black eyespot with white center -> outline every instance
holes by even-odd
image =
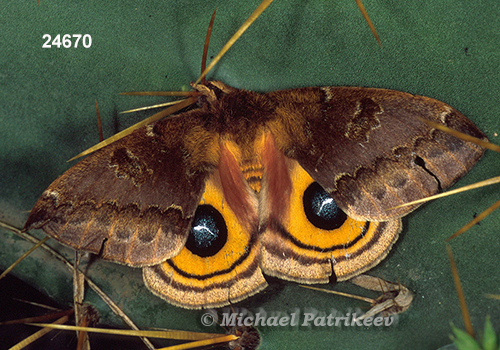
[[[222,215],[212,205],[199,205],[196,211],[185,247],[194,254],[203,257],[213,256],[219,252],[226,243],[228,234],[226,223]]]
[[[316,227],[326,230],[333,230],[341,227],[348,217],[337,205],[332,197],[316,182],[313,182],[305,191],[303,197],[303,205],[306,216],[311,223]]]

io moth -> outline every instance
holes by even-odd
[[[24,229],[41,228],[50,236],[75,249],[99,254],[105,259],[143,269],[144,281],[151,291],[175,305],[187,308],[219,307],[242,300],[261,291],[267,284],[263,274],[301,283],[327,283],[331,278],[342,282],[367,271],[386,256],[401,230],[401,218],[418,206],[390,208],[431,195],[449,186],[466,173],[482,156],[483,149],[424,124],[418,118],[427,119],[481,139],[486,137],[472,122],[455,109],[437,100],[386,89],[347,87],[310,87],[262,93],[233,88],[219,81],[205,81],[191,85],[198,93],[196,107],[141,128],[85,158],[52,183],[32,209]]]
[[[142,268],[145,282],[150,289],[173,304],[188,308],[217,307],[244,299],[266,287],[265,274],[303,283],[326,283],[333,274],[337,281],[347,280],[371,268],[385,257],[401,230],[401,218],[416,206],[387,210],[398,205],[428,196],[451,185],[474,165],[484,152],[481,148],[423,124],[416,117],[428,119],[479,138],[486,138],[475,125],[455,109],[437,100],[384,89],[345,87],[315,87],[278,91],[265,94],[236,89],[217,81],[192,86],[201,93],[199,107],[144,127],[84,159],[52,183],[35,205],[24,229],[39,228],[62,243],[77,249],[101,254],[104,259]]]

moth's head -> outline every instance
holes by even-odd
[[[224,95],[237,91],[238,90],[219,81],[206,81],[204,84],[200,83],[199,84],[193,83],[191,85],[194,89],[201,93],[203,98],[206,102],[210,104],[214,104],[218,100]]]

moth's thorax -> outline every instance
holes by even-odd
[[[268,121],[273,118],[275,107],[273,102],[258,93],[234,88],[217,81],[210,81],[203,84],[192,84],[192,87],[201,93],[200,102],[203,108],[209,112],[204,126],[211,132],[215,132],[220,135],[221,145],[229,151],[247,183],[254,192],[259,193],[261,189],[262,177],[264,170],[262,156],[266,137],[270,136],[265,126]]]
[[[206,121],[206,127],[222,135],[227,134],[231,135],[234,139],[238,139],[243,143],[251,142],[255,139],[260,127],[266,124],[269,120],[273,119],[276,107],[275,101],[262,94],[250,91],[234,88],[217,81],[210,81],[203,85],[199,84],[192,84],[193,88],[202,93],[199,104],[210,114]]]

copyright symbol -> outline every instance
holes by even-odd
[[[202,325],[206,326],[210,326],[214,324],[216,320],[213,314],[211,313],[204,313],[201,317],[201,321]]]

